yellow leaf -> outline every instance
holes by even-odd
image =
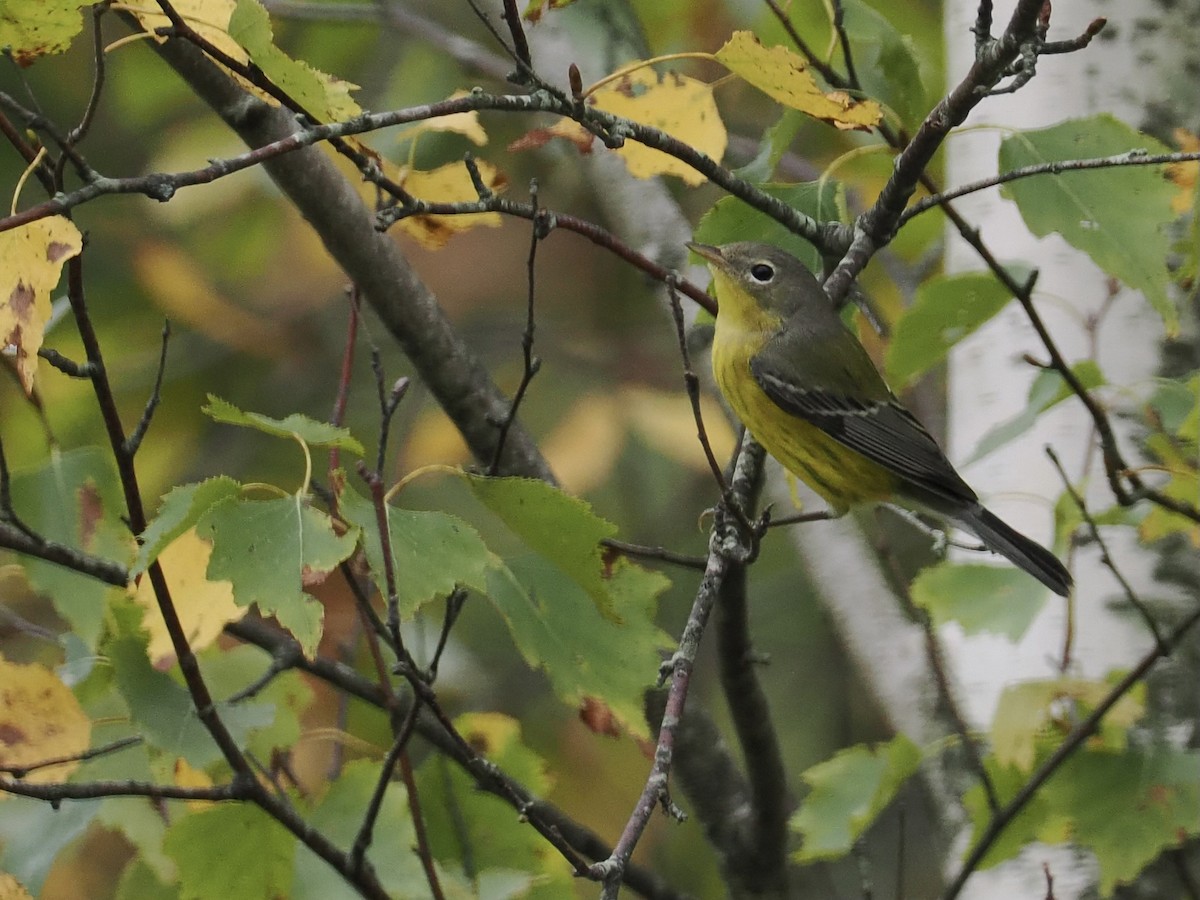
[[[716,53],[717,59],[733,72],[780,103],[823,121],[830,122],[840,129],[868,130],[881,120],[881,109],[875,101],[857,100],[842,91],[824,92],[810,71],[806,60],[783,46],[765,48],[750,31],[738,31]]]
[[[707,473],[710,469],[697,435],[697,428],[690,402],[683,392],[662,392],[644,388],[630,387],[622,391],[623,408],[633,427],[643,439],[660,453],[696,472]],[[706,434],[716,459],[722,464],[732,455],[736,442],[736,436],[720,406],[711,396],[701,396],[700,406]]]
[[[249,63],[249,55],[228,33],[229,24],[238,0],[174,0],[172,6],[194,30],[210,43],[240,63]],[[153,33],[156,29],[170,27],[170,21],[163,13],[150,11],[155,4],[149,3],[131,5],[128,10],[140,23],[147,32]],[[157,37],[157,41],[162,44],[166,37]]]
[[[159,557],[184,633],[193,648],[198,651],[211,644],[217,639],[226,623],[240,619],[247,610],[234,602],[231,581],[212,582],[207,579],[206,573],[212,550],[212,545],[198,537],[194,529],[190,529],[166,547]],[[149,578],[143,576],[134,595],[137,603],[144,608],[144,624],[150,635],[149,655],[156,668],[165,669],[175,660],[174,650],[158,607]]]
[[[441,464],[450,465],[467,464],[472,458],[471,452],[458,429],[440,407],[431,406],[419,413],[410,428],[399,461],[399,471],[403,473],[429,465]]]
[[[8,769],[17,769],[54,759],[79,755],[88,749],[92,724],[72,692],[52,671],[39,664],[22,665],[0,659],[0,759],[0,765]],[[23,781],[49,783],[65,781],[78,766],[78,760],[29,771]]]
[[[1039,741],[1053,737],[1056,731],[1064,731],[1071,723],[1064,719],[1064,711],[1070,712],[1075,703],[1092,709],[1108,695],[1112,686],[1108,683],[1071,678],[1021,682],[1011,685],[1002,693],[991,727],[992,746],[997,761],[1003,766],[1014,766],[1025,772],[1031,771],[1036,762]],[[1144,690],[1128,693],[1112,709],[1105,719],[1105,728],[1109,731],[1125,732],[1145,714]]]
[[[620,403],[615,396],[596,393],[582,395],[543,442],[544,455],[566,491],[573,494],[583,494],[601,484],[609,475],[624,445],[627,428]]]
[[[1190,455],[1165,434],[1152,434],[1146,440],[1147,449],[1158,458],[1162,468],[1171,474],[1166,484],[1156,485],[1157,489],[1167,497],[1194,504],[1200,493],[1200,473],[1197,469],[1193,451]],[[1145,542],[1150,543],[1176,533],[1182,533],[1195,547],[1200,548],[1200,527],[1191,518],[1155,505],[1139,524],[1139,537]]]
[[[57,216],[36,221],[0,234],[0,349],[14,353],[19,377],[27,394],[32,394],[38,361],[37,353],[43,342],[45,326],[52,309],[50,293],[58,283],[64,263],[82,250],[82,237],[72,222],[64,217]]]
[[[593,93],[592,98],[597,108],[661,130],[720,162],[726,149],[727,135],[709,84],[674,73],[667,73],[661,77],[651,69],[638,69]],[[629,140],[618,152],[635,178],[647,178],[663,174],[675,175],[691,186],[705,182],[704,176],[680,160]]]
[[[461,163],[450,163],[433,170],[402,170],[397,180],[414,197],[432,202],[471,202],[479,199],[466,167]],[[410,216],[399,221],[398,227],[425,247],[432,250],[441,249],[454,235],[480,226],[499,227],[501,223],[500,213],[469,213],[454,216],[420,215]],[[501,192],[507,184],[507,177],[494,166],[483,160],[475,162],[484,184],[494,192]]]
[[[474,110],[426,119],[409,126],[399,133],[400,140],[408,140],[428,132],[450,132],[460,134],[466,137],[477,146],[482,146],[488,143],[488,136],[480,122],[478,112]],[[456,91],[448,99],[456,99],[469,95],[464,91]]]
[[[17,65],[24,68],[31,65],[42,56],[64,52],[83,28],[83,21],[80,8],[91,4],[88,0],[42,0],[38,3],[15,3],[7,0],[0,4],[0,45]]]
[[[350,95],[357,87],[290,57],[276,46],[268,14],[258,0],[174,0],[173,6],[190,26],[207,41],[238,64],[254,63],[266,77],[313,116],[322,121],[346,120],[362,111]],[[154,4],[140,4],[138,8],[129,10],[148,33],[171,25],[165,15],[149,10]],[[248,91],[273,106],[279,106],[279,100],[234,72],[235,79]]]
[[[182,758],[177,758],[174,765],[174,782],[177,786],[187,788],[207,788],[213,786],[213,780],[204,770],[195,768]],[[195,812],[212,806],[212,801],[200,800],[192,800],[187,802],[187,807]]]
[[[0,872],[0,900],[32,900],[32,896],[28,891],[15,877],[8,873],[4,872]]]
[[[1167,178],[1179,187],[1179,192],[1171,199],[1172,211],[1177,215],[1181,215],[1188,211],[1196,200],[1197,182],[1200,175],[1200,161],[1190,161],[1168,164],[1165,168]],[[1174,130],[1174,136],[1180,152],[1195,152],[1200,149],[1200,137],[1181,128]]]
[[[225,298],[194,259],[172,245],[151,240],[138,245],[133,256],[134,267],[140,283],[173,320],[182,322],[220,344],[257,356],[277,359],[286,357],[291,351],[292,342],[281,321],[255,315]]]

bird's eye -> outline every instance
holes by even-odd
[[[750,276],[756,281],[762,284],[766,284],[774,278],[775,272],[774,267],[765,262],[757,262],[750,269]]]

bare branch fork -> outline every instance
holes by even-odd
[[[669,801],[668,781],[674,753],[677,733],[682,717],[696,655],[709,617],[732,566],[744,565],[753,552],[753,542],[747,544],[747,535],[723,504],[718,509],[710,539],[708,562],[676,651],[663,666],[661,676],[664,681],[669,677],[669,689],[652,765],[646,784],[610,856],[590,867],[587,874],[603,885],[601,897],[605,900],[615,900],[634,849],[655,809],[661,805],[672,815],[679,816],[677,808]],[[750,440],[739,451],[730,488],[733,501],[748,509],[764,458],[763,449]]]

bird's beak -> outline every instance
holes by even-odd
[[[723,266],[726,262],[721,248],[711,245],[689,241],[685,243],[687,247],[708,262],[718,266]]]

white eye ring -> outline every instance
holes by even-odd
[[[775,270],[773,266],[765,261],[759,261],[750,266],[749,273],[751,278],[761,284],[766,284],[773,280],[775,274]]]

